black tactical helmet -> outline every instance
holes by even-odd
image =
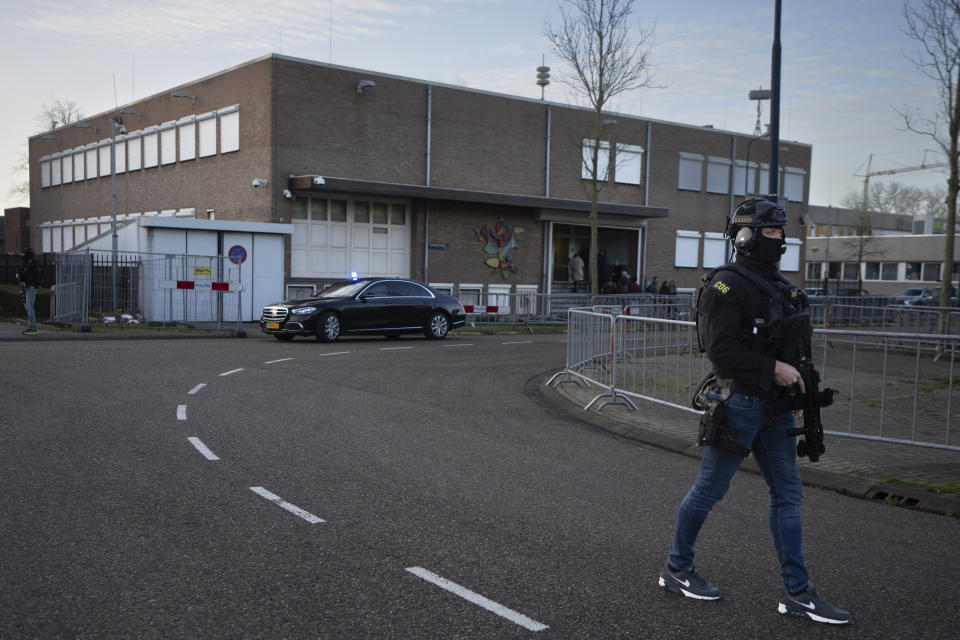
[[[757,228],[770,227],[783,227],[787,224],[786,211],[767,199],[749,199],[741,203],[735,210],[732,216],[728,219],[725,231],[725,235],[730,238],[734,237],[738,229],[745,226]]]

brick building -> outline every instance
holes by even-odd
[[[89,127],[68,126],[30,138],[31,243],[47,252],[67,251],[109,230],[111,207],[111,150],[115,149],[117,209],[120,222],[146,214],[294,224],[283,253],[286,288],[342,278],[349,274],[407,276],[450,287],[468,295],[508,291],[560,292],[568,290],[568,259],[575,249],[586,259],[589,242],[588,210],[582,162],[593,114],[586,109],[274,55],[268,55],[85,120]],[[726,217],[746,191],[766,190],[768,141],[737,133],[610,113],[600,150],[610,173],[600,197],[600,242],[608,269],[618,260],[633,277],[675,280],[678,287],[697,287],[704,268],[723,263],[728,245],[721,237]],[[781,266],[787,275],[801,281],[801,218],[806,212],[811,152],[808,143],[782,142],[780,193],[789,199],[789,248]],[[123,120],[111,142],[111,117]]]

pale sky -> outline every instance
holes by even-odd
[[[534,73],[544,54],[554,81],[545,91],[548,101],[573,102],[561,80],[565,72],[543,37],[545,20],[559,21],[559,0],[163,0],[19,0],[0,0],[0,53],[7,90],[0,111],[0,201],[5,207],[21,205],[7,194],[12,184],[27,179],[12,172],[29,136],[42,131],[35,117],[57,98],[78,102],[84,115],[93,115],[271,53],[531,98],[541,97]],[[872,170],[908,167],[941,160],[931,139],[905,131],[897,109],[932,109],[937,98],[935,84],[916,70],[904,54],[916,57],[917,45],[902,32],[902,0],[783,0],[782,31],[781,141],[796,140],[813,145],[810,203],[837,205],[848,192],[861,189],[867,157],[873,154]],[[635,0],[636,24],[656,24],[651,56],[662,88],[638,90],[619,97],[615,112],[748,133],[755,131],[756,104],[746,97],[751,88],[769,88],[774,0]],[[928,169],[878,179],[921,185],[946,182],[946,174]],[[763,123],[769,122],[769,103],[763,102]],[[780,164],[790,165],[788,151]]]

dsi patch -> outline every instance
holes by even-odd
[[[713,284],[713,288],[717,289],[720,293],[724,295],[728,293],[731,289],[731,287],[725,283],[719,280],[718,280]]]

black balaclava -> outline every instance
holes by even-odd
[[[753,246],[749,255],[758,261],[772,264],[777,262],[781,259],[786,245],[783,239],[783,233],[781,229],[779,238],[769,238],[762,234],[762,230],[757,228]]]

